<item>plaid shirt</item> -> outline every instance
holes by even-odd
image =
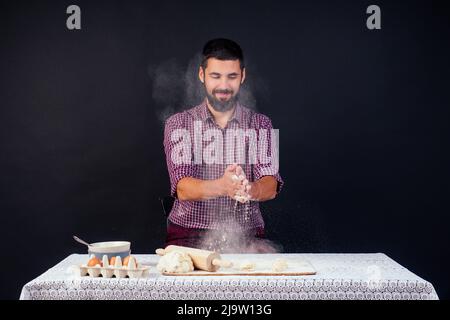
[[[171,187],[171,195],[176,197],[177,184],[183,177],[191,177],[204,180],[212,180],[220,178],[228,165],[236,161],[226,161],[227,148],[225,134],[226,129],[267,129],[268,133],[273,128],[270,120],[267,116],[255,112],[237,103],[233,116],[229,121],[224,130],[215,123],[212,113],[208,109],[205,99],[201,104],[188,110],[173,115],[166,120],[164,135],[164,146]],[[244,230],[265,227],[258,201],[252,201],[242,204],[227,196],[222,196],[218,198],[201,201],[181,201],[176,198],[168,219],[172,222],[186,228],[209,229],[239,228]],[[199,165],[194,159],[194,122],[200,123],[201,120],[203,133],[208,129],[218,129],[223,133],[224,155],[224,161],[219,164],[203,159]],[[177,141],[173,142],[172,133],[178,129],[187,129],[191,136],[192,146],[192,162],[177,164],[172,161],[171,155]],[[282,179],[278,172],[274,172],[274,167],[269,164],[261,164],[258,159],[254,165],[248,162],[239,163],[243,169],[248,180],[252,182],[268,175],[274,176],[278,182],[277,194],[283,185]],[[270,156],[271,139],[267,138],[266,146]],[[249,143],[246,139],[245,149],[248,153]],[[201,142],[204,149],[210,141]]]

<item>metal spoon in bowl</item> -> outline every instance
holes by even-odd
[[[74,235],[73,237],[75,241],[76,241],[87,246],[88,246],[89,249],[90,245],[90,244],[85,241]]]

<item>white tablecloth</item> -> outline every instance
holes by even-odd
[[[89,299],[158,299],[211,299],[215,300],[270,299],[296,300],[311,299],[439,299],[431,284],[400,265],[384,254],[377,254],[282,254],[266,255],[267,259],[286,258],[298,258],[308,260],[317,271],[317,275],[303,276],[180,276],[173,277],[160,275],[155,268],[159,257],[155,255],[135,255],[139,262],[151,266],[151,272],[147,278],[133,279],[113,279],[82,277],[76,276],[71,272],[71,266],[86,263],[88,256],[76,254],[71,255],[58,264],[24,286],[19,299]],[[255,258],[261,258],[261,255],[244,254],[240,255],[223,255],[225,259],[251,260]]]

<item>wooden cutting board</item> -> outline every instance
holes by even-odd
[[[183,273],[177,273],[163,272],[162,274],[166,276],[298,276],[315,275],[316,271],[312,265],[308,261],[304,260],[285,259],[288,265],[287,269],[281,272],[272,271],[272,263],[275,261],[268,261],[248,260],[256,265],[253,271],[239,270],[240,263],[237,261],[233,261],[233,267],[229,268],[222,268],[215,272],[211,272],[200,270],[195,270],[191,272]]]

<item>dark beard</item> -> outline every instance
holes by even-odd
[[[209,103],[214,110],[218,112],[224,112],[230,110],[234,107],[237,100],[237,94],[236,96],[232,96],[228,101],[223,101],[219,100],[212,95],[211,95],[207,92],[205,87],[205,89],[206,95]]]

